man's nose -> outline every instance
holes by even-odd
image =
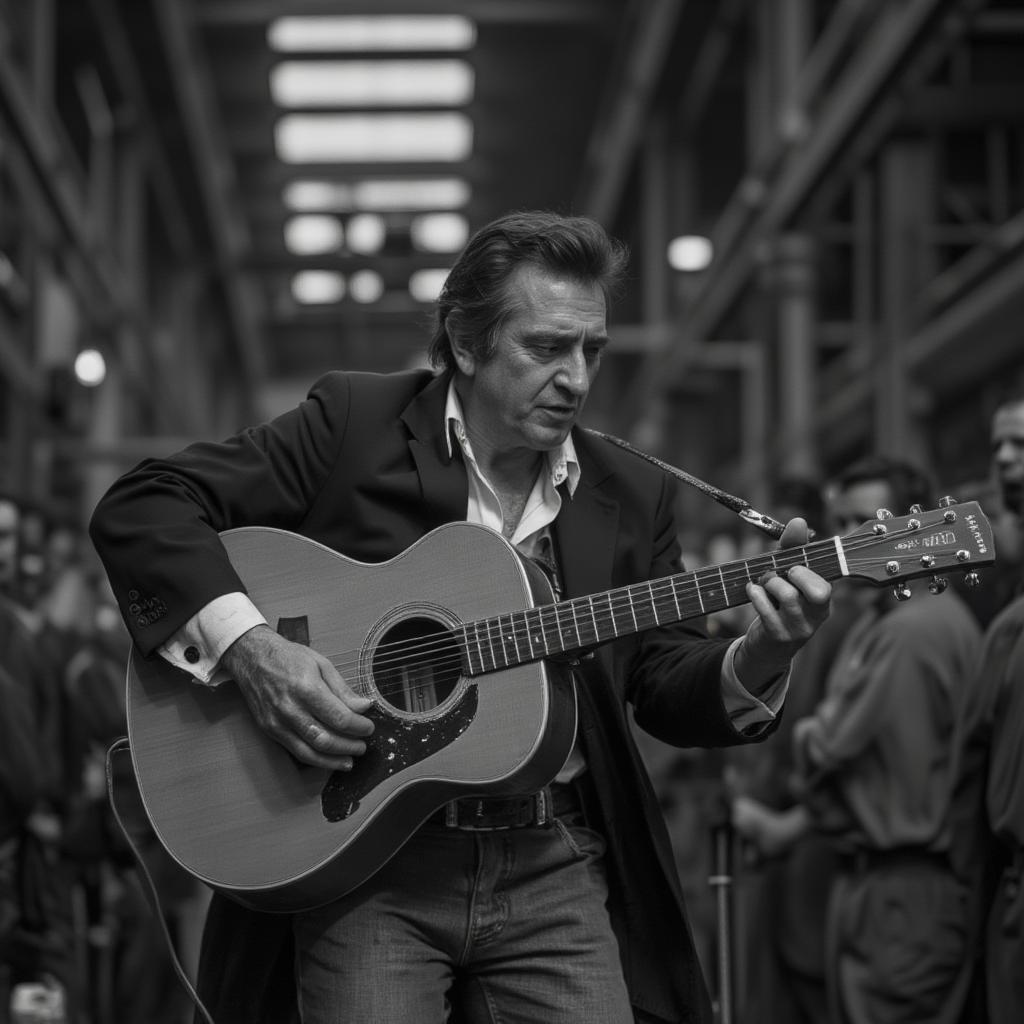
[[[574,351],[566,354],[559,369],[556,381],[559,385],[579,395],[585,395],[590,384],[587,362],[582,351]]]
[[[1022,455],[1021,449],[1007,441],[1002,441],[997,446],[994,453],[994,459],[997,464],[1002,465],[1009,465],[1020,460]]]

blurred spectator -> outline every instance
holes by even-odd
[[[741,938],[739,1019],[768,1024],[819,1024],[826,1015],[824,938],[826,901],[835,868],[835,854],[828,840],[810,829],[788,849],[766,857],[750,844],[744,846],[737,878],[738,932]],[[792,723],[811,713],[822,698],[827,671],[852,616],[841,607],[834,612],[792,663],[786,713],[778,730],[755,750],[729,751],[728,785],[735,815],[741,816],[747,806],[762,805],[778,812],[787,812],[796,804],[793,790]],[[802,515],[819,537],[832,533],[821,486],[815,481],[800,477],[782,478],[775,487],[771,513],[780,520]]]
[[[979,941],[982,976],[980,988],[991,1024],[1016,1024],[1024,1019],[1024,892],[1021,885],[1024,868],[1024,680],[1024,597],[1016,597],[987,628],[977,680],[958,724],[954,801],[954,864],[979,900]],[[1024,395],[999,406],[992,419],[992,458],[1004,508],[1014,517],[1019,531],[1024,515]],[[1018,574],[1018,589],[1024,577]]]
[[[124,682],[129,640],[103,573],[85,562],[85,531],[12,494],[0,494],[0,773],[0,1022],[6,1021],[12,1001],[26,1002],[41,990],[63,1006],[67,1024],[115,1024],[125,1019],[151,1024],[179,1024],[187,1019],[186,996],[171,968],[168,952],[129,848],[116,827],[107,801],[105,757],[111,743],[126,733]],[[160,848],[139,807],[136,833],[175,939],[189,927],[179,914],[198,889]],[[116,770],[131,784],[128,757]],[[195,909],[195,929],[202,910]]]
[[[793,724],[793,749],[801,803],[783,815],[750,799],[736,809],[736,827],[767,856],[786,848],[812,827],[831,837],[840,860],[828,901],[826,971],[830,1020],[835,1024],[883,1024],[926,1021],[945,1024],[959,1022],[966,1001],[971,974],[968,891],[952,870],[949,802],[954,723],[976,670],[981,635],[976,621],[956,593],[897,603],[889,591],[853,580],[836,587],[835,608],[840,611],[845,600],[855,608],[855,619],[842,640],[826,682],[824,697],[812,713]],[[834,514],[840,531],[859,526],[882,507],[905,511],[913,504],[934,505],[924,476],[909,464],[876,457],[851,466],[838,481]]]
[[[21,789],[12,799],[18,817],[8,823],[13,834],[9,847],[16,877],[16,905],[7,943],[8,984],[12,989],[21,984],[44,982],[58,990],[62,1001],[69,1004],[69,1021],[76,1021],[73,1006],[80,981],[76,964],[71,880],[63,865],[60,849],[66,791],[64,785],[63,709],[58,666],[42,635],[41,621],[26,588],[25,513],[32,506],[13,494],[0,494],[0,578],[4,589],[0,601],[0,665],[8,674],[10,695],[34,748],[31,762],[23,744],[5,745],[3,756],[9,758],[11,787]]]

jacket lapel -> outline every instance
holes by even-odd
[[[438,524],[465,519],[468,500],[468,478],[460,455],[449,456],[445,438],[444,412],[450,375],[445,374],[436,378],[413,399],[400,415],[410,432],[409,451],[417,471],[425,507],[436,511]]]
[[[583,453],[576,446],[581,459],[581,480],[572,498],[566,498],[555,524],[555,535],[566,592],[568,596],[583,596],[610,589],[620,511],[618,502],[602,493],[601,485],[607,474],[601,465],[583,459]]]

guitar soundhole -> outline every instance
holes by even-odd
[[[398,712],[417,714],[430,711],[444,703],[454,692],[461,677],[462,662],[460,652],[454,637],[440,622],[424,617],[407,619],[390,628],[382,635],[373,653],[372,672],[375,685],[382,699]]]

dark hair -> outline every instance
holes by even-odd
[[[607,300],[621,281],[629,254],[624,244],[610,237],[596,221],[583,217],[571,217],[543,211],[515,212],[495,220],[476,232],[455,262],[437,301],[435,325],[428,351],[431,365],[449,370],[455,367],[449,332],[457,331],[473,348],[478,357],[485,359],[494,351],[499,330],[515,310],[514,297],[507,285],[518,267],[530,265],[569,276],[576,281],[599,284]]]
[[[928,475],[922,470],[908,462],[878,455],[861,458],[844,469],[839,475],[836,482],[839,488],[844,490],[853,485],[864,482],[883,481],[889,486],[893,507],[891,511],[898,515],[905,515],[912,505],[918,504],[925,508],[934,507],[933,485]]]

